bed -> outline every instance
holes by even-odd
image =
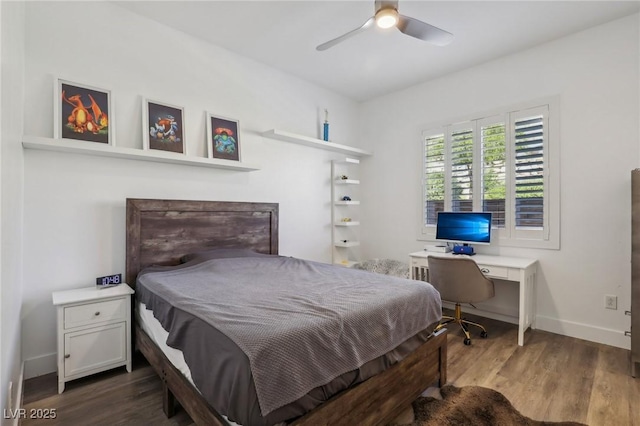
[[[278,204],[262,203],[127,199],[127,221],[126,274],[127,282],[134,287],[139,273],[151,265],[178,265],[184,255],[204,250],[218,248],[243,248],[267,255],[278,255]],[[399,362],[382,372],[355,386],[341,392],[294,421],[293,425],[346,424],[386,424],[397,416],[427,387],[433,384],[443,385],[446,381],[446,332],[432,336]],[[207,401],[192,383],[169,359],[142,327],[135,323],[135,344],[152,366],[163,382],[163,408],[168,417],[173,415],[177,401],[197,424],[226,425],[226,420]]]

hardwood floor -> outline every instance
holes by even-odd
[[[469,315],[469,319],[478,321],[487,327],[489,335],[487,339],[480,339],[476,330],[472,330],[472,346],[464,346],[461,330],[452,325],[448,339],[448,383],[456,386],[477,385],[492,388],[504,394],[521,413],[536,420],[553,421],[576,421],[595,426],[640,426],[640,379],[630,377],[630,351],[536,330],[525,332],[525,347],[517,347],[517,329],[515,325]],[[65,392],[58,396],[56,374],[51,374],[27,380],[24,387],[24,408],[28,410],[40,408],[56,410],[57,418],[53,420],[23,419],[21,425],[149,425],[191,425],[191,419],[182,410],[172,419],[165,418],[161,406],[161,382],[143,358],[139,356],[134,359],[134,371],[128,375],[123,368],[67,383]]]

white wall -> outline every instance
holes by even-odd
[[[240,119],[242,155],[245,161],[262,165],[262,170],[250,173],[31,150],[25,150],[23,354],[26,378],[55,371],[55,318],[50,292],[90,285],[97,276],[125,271],[125,201],[126,197],[276,202],[280,203],[280,254],[330,262],[330,162],[337,154],[260,137],[259,132],[274,128],[317,137],[319,110],[326,107],[332,112],[331,138],[352,142],[357,134],[357,104],[343,97],[158,24],[112,4],[95,2],[39,3],[26,2],[26,62],[25,131],[27,135],[53,137],[53,75],[69,80],[112,90],[115,116],[116,145],[142,148],[141,96],[184,106],[188,149],[192,155],[205,156],[205,111]]]
[[[1,104],[0,178],[1,182],[0,231],[2,243],[0,247],[0,339],[0,403],[2,410],[17,408],[21,379],[21,326],[20,319],[22,302],[22,271],[23,177],[23,159],[21,143],[24,87],[23,83],[24,61],[24,4],[3,1],[0,5],[1,27]],[[14,385],[11,394],[12,404],[8,402],[9,397],[8,388],[10,381]],[[8,424],[10,420],[3,417],[3,424]]]
[[[629,339],[622,334],[629,329],[629,318],[623,314],[630,306],[630,170],[638,166],[639,153],[639,17],[633,15],[592,29],[395,93],[363,104],[361,112],[364,121],[363,140],[371,141],[374,157],[363,164],[362,180],[368,184],[363,195],[363,247],[367,257],[387,257],[408,261],[407,253],[422,249],[424,243],[416,239],[420,208],[421,154],[421,132],[431,123],[457,118],[548,96],[560,95],[561,249],[555,250],[488,248],[483,251],[540,259],[537,287],[537,328],[623,347],[629,347]],[[493,302],[496,312],[516,306],[517,289],[505,283],[500,283],[500,298]],[[618,295],[618,310],[604,310],[604,294]]]

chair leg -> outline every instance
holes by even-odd
[[[471,344],[471,337],[467,325],[472,325],[477,327],[481,329],[481,337],[487,337],[487,332],[484,326],[478,323],[464,319],[462,317],[461,305],[456,303],[455,308],[455,317],[447,316],[442,316],[443,321],[436,327],[435,331],[436,331],[453,322],[458,323],[460,326],[465,336],[464,342],[466,346]]]
[[[460,326],[467,339],[471,340],[470,339],[470,334],[467,327],[466,328],[465,322],[467,321],[461,320],[459,323]]]
[[[435,327],[434,332],[436,332],[443,328],[448,324],[454,322],[456,322],[456,319],[454,317],[446,316],[442,316],[442,319],[445,321],[440,320],[442,321]]]
[[[479,328],[485,333],[486,333],[486,331],[485,327],[480,324],[464,319],[461,319],[461,322],[467,324],[475,326]]]

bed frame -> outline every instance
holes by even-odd
[[[214,248],[241,247],[267,254],[278,254],[278,204],[268,203],[127,199],[126,275],[126,281],[134,290],[137,274],[149,265],[177,265],[184,254]],[[297,426],[308,425],[336,425],[340,424],[385,425],[394,419],[429,386],[437,383],[440,387],[446,383],[447,338],[444,331],[435,335],[404,359],[385,371],[352,388],[344,391],[292,423]],[[135,328],[135,344],[156,371],[163,383],[163,409],[168,418],[174,414],[176,399],[196,424],[227,426],[226,422],[207,402],[198,391],[168,360],[159,348],[136,323]]]

